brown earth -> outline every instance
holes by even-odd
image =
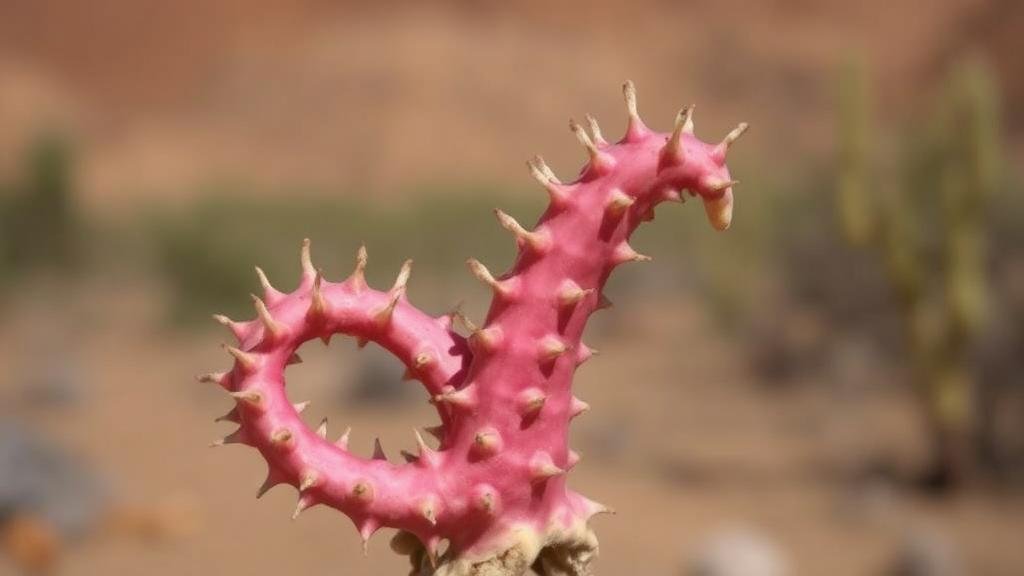
[[[687,297],[651,302],[621,294],[616,308],[592,329],[590,341],[605,352],[579,373],[575,387],[594,409],[574,430],[573,445],[585,455],[572,478],[573,487],[618,509],[618,514],[595,521],[602,546],[599,574],[680,574],[682,563],[716,532],[734,525],[758,530],[777,545],[798,574],[879,575],[909,534],[936,533],[947,539],[973,575],[1012,575],[1024,561],[1017,539],[1024,529],[1024,503],[1017,498],[974,488],[952,499],[931,499],[883,478],[858,482],[856,470],[881,455],[910,470],[924,455],[913,404],[893,383],[875,383],[852,393],[821,384],[771,391],[758,384],[728,343],[717,336],[696,302]],[[218,331],[187,339],[157,330],[159,310],[151,291],[123,292],[114,297],[107,286],[93,285],[61,310],[74,320],[60,343],[62,357],[81,357],[88,392],[80,409],[30,412],[47,431],[94,462],[129,502],[184,501],[199,509],[194,535],[157,543],[114,537],[70,548],[61,575],[100,574],[400,574],[404,563],[387,549],[388,533],[376,536],[365,559],[355,530],[343,516],[330,510],[312,509],[292,523],[293,489],[277,488],[258,503],[253,497],[265,471],[259,456],[246,448],[207,449],[207,444],[230,429],[211,420],[231,405],[221,392],[193,382],[192,374],[226,365]],[[367,455],[377,434],[391,455],[413,447],[410,428],[434,423],[427,402],[374,407],[338,403],[339,390],[352,385],[344,376],[357,361],[355,346],[338,338],[328,350],[318,344],[302,349],[307,362],[294,368],[289,391],[295,400],[313,400],[304,417],[312,424],[329,415],[333,434],[351,424],[356,450]],[[22,299],[0,331],[0,364],[9,367],[0,395],[8,409],[17,409],[15,384],[27,370],[26,335],[47,322],[45,312]]]

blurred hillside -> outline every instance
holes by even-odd
[[[826,79],[847,51],[863,50],[877,77],[883,118],[898,118],[934,88],[952,58],[973,48],[989,53],[1011,104],[1024,98],[1024,83],[1017,72],[1024,8],[1013,0],[746,1],[530,2],[505,3],[481,1],[357,3],[320,0],[212,0],[204,3],[112,0],[79,3],[56,0],[6,0],[0,6],[0,166],[7,166],[41,125],[71,126],[81,148],[81,188],[88,208],[111,209],[143,199],[181,199],[197,193],[197,185],[227,181],[247,185],[255,195],[286,185],[328,195],[361,189],[386,194],[426,181],[500,182],[522,177],[522,160],[543,151],[556,169],[574,169],[578,157],[572,147],[545,144],[566,141],[565,117],[593,111],[614,135],[623,122],[612,89],[628,76],[638,82],[646,115],[655,126],[666,127],[680,104],[698,103],[698,130],[716,136],[742,117],[755,127],[749,140],[764,153],[764,165],[819,152],[831,142],[831,86]],[[1021,127],[1020,107],[1009,106],[1011,127]]]

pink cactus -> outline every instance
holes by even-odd
[[[467,261],[473,274],[493,290],[494,298],[485,322],[466,339],[452,329],[452,315],[433,317],[415,308],[405,297],[411,262],[406,262],[391,289],[381,293],[365,283],[366,251],[360,249],[354,273],[342,283],[327,282],[311,261],[308,240],[302,245],[302,283],[288,295],[275,290],[258,268],[264,297],[253,297],[258,319],[241,323],[217,316],[238,337],[238,347],[225,347],[235,360],[232,370],[200,377],[228,390],[238,404],[224,419],[240,424],[238,430],[215,444],[241,443],[255,447],[267,461],[270,471],[259,495],[279,484],[290,484],[300,491],[296,513],[322,503],[351,517],[365,543],[381,526],[399,529],[391,547],[412,557],[414,573],[446,575],[521,574],[531,567],[546,575],[587,575],[598,545],[588,520],[609,509],[566,488],[566,474],[580,459],[568,446],[568,423],[589,408],[570,391],[574,370],[595,353],[580,340],[589,316],[609,304],[601,290],[612,271],[621,264],[648,260],[626,242],[638,224],[653,219],[655,206],[664,201],[684,202],[683,190],[702,199],[712,226],[722,231],[731,224],[734,185],[724,161],[729,147],[747,128],[743,123],[718,144],[706,144],[693,136],[692,107],[680,111],[671,135],[649,131],[637,114],[633,84],[625,83],[624,93],[629,115],[627,134],[617,144],[606,143],[595,120],[588,116],[590,133],[574,121],[569,124],[590,157],[575,183],[561,183],[538,157],[528,164],[531,172],[551,196],[549,207],[531,231],[501,211],[495,211],[500,224],[514,235],[520,251],[511,271],[497,277],[475,259]],[[441,425],[427,430],[440,440],[435,451],[416,433],[419,452],[400,464],[389,462],[379,449],[370,460],[348,451],[348,430],[337,441],[328,440],[326,422],[314,431],[306,426],[285,393],[284,367],[297,360],[295,349],[315,337],[327,341],[338,332],[378,343],[406,364],[410,376],[424,383],[439,414]],[[443,540],[449,543],[443,558],[437,558]]]

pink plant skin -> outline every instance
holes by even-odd
[[[215,444],[240,443],[255,447],[269,463],[269,474],[258,495],[278,484],[289,484],[300,491],[296,514],[317,504],[336,508],[351,518],[365,543],[382,526],[400,530],[391,547],[412,557],[415,571],[439,574],[520,574],[533,565],[541,574],[588,574],[598,546],[588,521],[608,508],[566,488],[566,474],[580,459],[568,446],[569,421],[589,409],[570,390],[574,371],[595,353],[580,340],[588,318],[608,304],[601,291],[611,272],[624,263],[650,260],[631,249],[627,239],[642,222],[654,219],[654,207],[664,201],[684,202],[684,190],[702,199],[712,226],[724,231],[732,218],[733,183],[725,163],[726,151],[747,127],[743,123],[719,144],[706,144],[693,136],[692,106],[680,112],[672,134],[652,132],[638,117],[632,83],[623,86],[630,121],[624,138],[614,145],[605,142],[596,123],[588,116],[591,133],[572,121],[570,125],[590,157],[575,183],[560,183],[538,157],[528,166],[550,195],[551,204],[531,231],[498,210],[499,223],[514,235],[520,251],[511,270],[497,278],[475,260],[468,261],[471,271],[494,291],[494,298],[485,322],[466,339],[453,330],[452,315],[433,317],[412,306],[405,297],[411,262],[405,263],[393,287],[383,292],[367,287],[364,277],[367,253],[361,248],[354,273],[341,283],[327,282],[311,262],[308,241],[302,246],[302,282],[292,294],[276,291],[257,268],[264,292],[262,298],[253,296],[258,318],[244,323],[217,316],[238,337],[238,347],[225,347],[236,359],[232,370],[200,377],[226,388],[238,405],[222,419],[238,423],[240,429]],[[442,423],[431,431],[440,441],[435,451],[416,433],[420,453],[393,464],[379,451],[369,460],[348,451],[348,432],[335,442],[327,438],[326,422],[315,432],[305,425],[285,391],[284,370],[304,342],[340,333],[377,343],[395,355],[428,390]],[[450,543],[443,558],[436,558],[443,540]]]

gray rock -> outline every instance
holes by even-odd
[[[32,514],[46,520],[66,537],[75,537],[88,530],[98,519],[107,502],[107,491],[98,478],[83,464],[28,427],[12,421],[0,421],[0,524],[8,517],[18,514]]]
[[[690,576],[784,576],[789,574],[789,568],[782,552],[765,536],[753,530],[747,529],[731,529],[717,533],[699,547],[686,566],[685,575]]]
[[[355,378],[345,400],[357,404],[376,404],[389,405],[408,404],[422,399],[424,394],[423,389],[417,382],[402,381],[404,366],[384,350],[372,343],[357,355],[359,363],[355,373]]]
[[[891,565],[886,576],[962,576],[967,573],[964,568],[954,543],[939,533],[929,530],[918,530],[908,535],[901,544]]]

